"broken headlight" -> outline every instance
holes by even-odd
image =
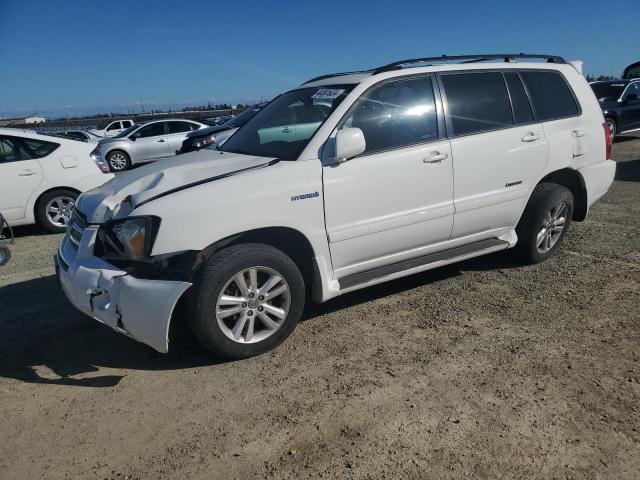
[[[140,216],[108,221],[99,228],[95,244],[94,253],[98,257],[115,260],[142,260],[149,257],[160,225],[160,218],[153,216]]]

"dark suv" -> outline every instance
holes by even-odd
[[[605,120],[610,130],[612,138],[618,134],[637,129],[640,129],[640,78],[638,79],[629,79],[593,82],[590,85],[596,96],[604,113]]]

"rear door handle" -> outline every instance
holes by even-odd
[[[281,131],[284,133],[290,133],[291,131],[291,129],[289,128],[285,128]]]
[[[431,164],[435,164],[440,163],[447,158],[448,158],[448,154],[446,153],[441,153],[437,151],[435,151],[430,153],[428,157],[423,159],[423,163]]]
[[[163,139],[158,140],[159,143],[162,143],[166,141]]]
[[[29,176],[37,174],[37,172],[29,169],[26,169],[21,171],[17,174],[20,176]]]
[[[583,131],[577,130],[573,130],[572,132],[572,136],[575,138],[583,137],[585,135]]]
[[[538,135],[532,132],[528,132],[521,140],[523,142],[533,142],[539,140],[541,137]]]

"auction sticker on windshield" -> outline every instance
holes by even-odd
[[[320,89],[312,95],[311,99],[334,99],[340,96],[340,95],[346,91],[343,89]]]

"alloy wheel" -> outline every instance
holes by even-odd
[[[547,212],[546,216],[543,220],[541,228],[536,238],[536,248],[539,253],[544,254],[550,251],[557,243],[566,225],[567,221],[568,205],[564,202],[560,202]]]
[[[75,204],[75,200],[68,196],[58,196],[51,199],[47,204],[45,210],[47,218],[51,224],[57,227],[65,227],[67,224]]]
[[[226,337],[238,343],[247,344],[260,342],[273,335],[283,325],[288,314],[291,301],[291,295],[289,286],[283,276],[271,268],[255,266],[241,271],[228,280],[222,289],[216,303],[216,319],[219,327]]]
[[[117,152],[110,155],[109,160],[110,165],[113,170],[120,171],[125,169],[127,165],[127,160],[124,154]]]

